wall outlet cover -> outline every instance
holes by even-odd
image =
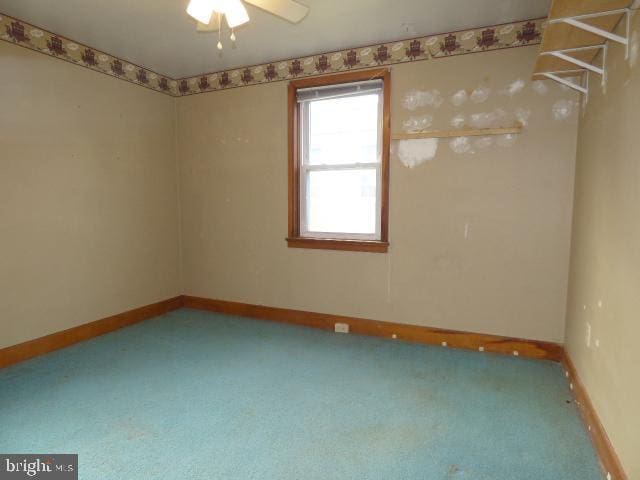
[[[345,323],[335,323],[334,325],[334,329],[336,333],[349,333],[349,324]]]

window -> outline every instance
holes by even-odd
[[[389,104],[390,76],[387,70],[379,69],[291,81],[289,88],[289,234],[287,240],[290,247],[386,252],[388,245],[388,190],[389,168]]]

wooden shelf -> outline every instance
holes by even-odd
[[[571,24],[565,23],[566,19],[576,20],[605,32],[612,33],[620,21],[625,19],[625,13],[619,11],[629,8],[633,2],[629,0],[553,0],[539,50],[539,54],[533,73],[533,79],[544,79],[543,72],[558,72],[577,69],[575,64],[552,55],[543,55],[544,52],[561,51],[569,49],[595,46],[604,44],[607,39],[602,36]],[[572,52],[571,56],[581,61],[592,64],[602,49],[595,49]],[[597,16],[584,18],[580,16],[606,14],[602,16]],[[610,14],[605,12],[618,12]]]
[[[483,128],[479,129],[437,130],[426,131],[410,133],[396,133],[391,136],[392,140],[418,139],[431,138],[449,138],[469,136],[485,136],[511,134],[518,134],[522,132],[522,125],[516,125],[509,127]]]

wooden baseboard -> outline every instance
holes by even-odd
[[[603,470],[611,475],[612,480],[628,480],[603,426],[569,356],[560,344],[500,336],[395,323],[358,318],[219,300],[183,295],[101,319],[13,346],[0,349],[0,368],[60,349],[183,307],[191,308],[329,330],[333,330],[335,323],[347,323],[351,333],[391,338],[427,344],[442,345],[444,341],[448,347],[477,350],[512,355],[517,354],[524,357],[560,361],[564,364],[574,393],[575,399],[599,456]]]
[[[372,320],[343,316],[226,301],[190,296],[184,296],[183,306],[191,308],[280,322],[329,330],[334,330],[334,323],[347,323],[351,333],[391,338],[427,344],[442,345],[444,341],[448,347],[476,350],[483,349],[484,351],[540,359],[562,361],[562,346],[554,343],[484,334],[442,329]]]
[[[597,452],[605,475],[610,474],[611,480],[628,480],[618,457],[600,420],[596,411],[571,359],[565,350],[562,360],[565,367],[570,384],[574,395],[575,401],[583,418],[584,423],[586,424],[592,441]]]
[[[351,333],[391,338],[421,343],[441,345],[445,342],[447,347],[479,350],[512,355],[516,354],[524,357],[562,361],[562,346],[554,343],[459,331],[380,321],[351,317],[217,300],[183,295],[98,320],[9,347],[0,349],[0,368],[63,348],[185,306],[186,307],[329,330],[334,330],[334,323],[348,323]]]
[[[0,368],[4,367],[41,355],[66,347],[85,340],[119,329],[182,307],[183,303],[183,296],[173,298],[138,308],[55,333],[6,348],[0,349]]]

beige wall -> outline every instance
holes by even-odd
[[[575,201],[566,340],[568,350],[630,479],[640,479],[640,416],[637,411],[640,400],[640,349],[637,342],[640,337],[640,152],[638,140],[640,120],[640,69],[637,64],[640,15],[636,15],[633,24],[632,57],[636,63],[633,68],[624,60],[624,48],[610,42],[609,49],[607,94],[603,93],[597,84],[593,82],[584,117],[580,119],[577,155]],[[587,324],[591,326],[591,346],[586,346]]]
[[[174,99],[4,42],[0,42],[0,268],[0,347],[14,344],[179,294],[178,224],[175,152]]]
[[[564,335],[577,113],[565,121],[554,121],[551,107],[559,99],[575,100],[575,95],[552,84],[546,96],[534,92],[529,81],[537,46],[399,65],[392,67],[392,129],[397,132],[408,117],[432,113],[435,128],[449,128],[449,119],[459,112],[474,113],[505,109],[510,123],[517,108],[531,110],[528,127],[512,148],[494,146],[465,155],[453,154],[446,141],[440,143],[435,159],[410,170],[393,155],[391,170],[390,250],[388,254],[292,249],[286,248],[287,198],[286,82],[240,88],[178,99],[178,151],[181,190],[184,293],[192,295],[414,324],[492,333],[561,342]],[[412,113],[403,107],[404,94],[413,89],[438,89],[446,100],[439,108],[420,108]],[[471,103],[456,109],[448,99],[458,89],[472,89],[483,82],[493,91],[486,103]],[[526,88],[512,97],[498,93],[518,78],[526,80]]]

